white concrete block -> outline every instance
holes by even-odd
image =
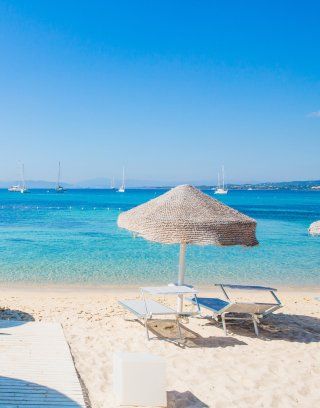
[[[164,358],[157,356],[145,353],[114,352],[113,375],[114,391],[116,395],[119,405],[126,405],[156,407],[167,407],[166,388],[166,381],[165,377],[166,365]]]

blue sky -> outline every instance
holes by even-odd
[[[114,176],[119,177],[123,163],[130,178],[172,181],[215,181],[219,165],[225,164],[228,181],[236,182],[275,180],[319,179],[320,117],[320,26],[319,22],[320,6],[318,2],[256,1],[94,1],[30,0],[0,1],[0,180],[17,178],[17,161],[25,162],[27,179],[55,179],[59,159],[63,164],[63,179],[67,181]]]

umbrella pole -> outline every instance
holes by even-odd
[[[178,284],[179,286],[184,284],[185,266],[185,259],[186,249],[186,245],[185,243],[181,243],[180,245],[179,264],[179,271]],[[183,308],[183,295],[179,295],[178,298],[177,310],[180,314],[182,312]]]

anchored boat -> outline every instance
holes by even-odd
[[[224,167],[223,165],[221,169],[222,181],[222,185],[220,182],[220,172],[218,172],[218,184],[216,189],[215,190],[214,194],[217,194],[224,195],[228,193],[228,189],[225,188],[225,178],[224,171]]]
[[[21,163],[20,176],[20,184],[14,185],[8,188],[8,191],[13,192],[28,193],[29,191],[26,184],[24,174],[24,165],[25,164]]]

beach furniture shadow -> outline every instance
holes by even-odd
[[[262,326],[264,339],[279,339],[291,342],[300,342],[305,343],[320,342],[320,318],[302,315],[295,315],[279,313],[268,317]]]
[[[209,406],[200,400],[192,393],[190,391],[180,392],[174,390],[172,391],[167,392],[167,408],[209,408]]]
[[[18,407],[22,406],[27,407],[64,407],[73,408],[84,407],[64,394],[54,389],[35,383],[20,379],[0,376],[0,407]]]
[[[8,335],[10,334],[1,332],[1,329],[3,329],[20,326],[25,324],[26,323],[34,320],[33,316],[25,312],[19,310],[5,309],[0,309],[0,336],[10,336]]]
[[[24,324],[24,322],[28,322],[33,321],[35,320],[33,316],[30,314],[26,312],[20,310],[4,308],[0,308],[0,320],[9,322],[12,321],[18,324],[19,323]]]
[[[280,313],[267,316],[260,324],[260,333],[259,340],[282,340],[290,342],[296,342],[307,343],[320,342],[320,318],[302,315],[295,315]],[[228,327],[228,332],[235,335],[239,335],[249,337],[256,337],[252,331],[252,325],[248,322],[242,322],[241,324],[237,323],[231,324]],[[210,325],[222,328],[222,325],[214,320],[210,320]]]
[[[177,338],[178,334],[176,325],[175,320],[171,319],[153,319],[149,324],[149,329],[157,338],[169,341],[172,340],[173,344],[183,348],[219,348],[232,347],[238,345],[247,345],[246,343],[235,338],[223,336],[219,337],[215,336],[203,337],[189,328],[184,325],[180,323],[180,327],[183,340],[181,343],[174,342]]]

